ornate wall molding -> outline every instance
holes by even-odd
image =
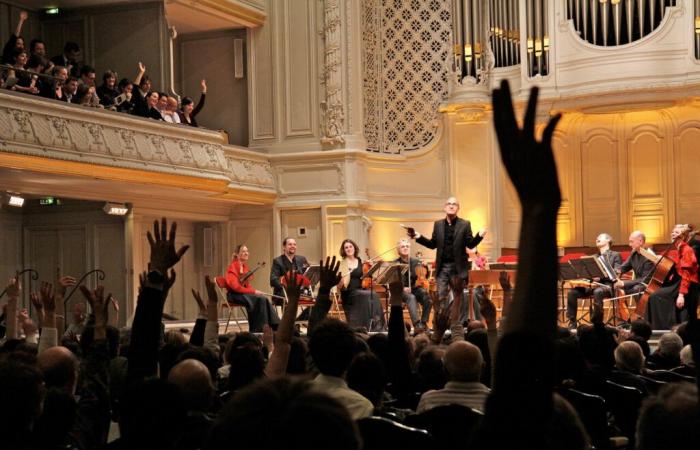
[[[324,52],[324,65],[322,75],[322,81],[325,88],[325,100],[320,104],[323,116],[321,143],[326,146],[335,146],[344,144],[345,120],[342,87],[342,64],[341,13],[339,0],[324,0],[324,21],[323,34],[325,47]]]
[[[4,152],[77,162],[218,180],[229,180],[231,185],[274,192],[275,184],[267,157],[244,149],[224,144],[224,136],[218,132],[155,122],[108,111],[65,104],[28,97],[20,94],[0,92],[0,151]]]

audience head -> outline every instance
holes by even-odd
[[[78,44],[74,42],[68,41],[64,46],[64,55],[66,59],[70,62],[74,64],[80,59],[81,54],[81,50]]]
[[[192,411],[198,411],[207,412],[210,406],[215,392],[209,369],[200,361],[193,359],[185,359],[174,366],[170,371],[168,375],[168,381],[178,387],[183,395],[186,409]]]
[[[186,417],[186,411],[183,397],[179,388],[167,381],[156,378],[151,378],[130,386],[126,391],[120,403],[119,426],[120,434],[123,441],[123,448],[148,448],[173,449],[180,439],[184,428]]]
[[[43,71],[46,66],[46,59],[36,54],[32,54],[29,58],[25,67],[39,73],[43,72]]]
[[[46,48],[45,44],[42,40],[34,38],[30,43],[30,47],[29,50],[31,54],[36,55],[43,57],[46,57]]]
[[[121,93],[131,93],[133,89],[133,85],[132,85],[131,81],[126,78],[124,78],[119,81],[118,88]]]
[[[638,450],[684,450],[695,447],[700,440],[700,411],[698,407],[698,391],[696,385],[689,383],[670,383],[663,386],[659,391],[658,395],[648,397],[642,406],[637,424],[636,440]]]
[[[0,406],[0,430],[5,444],[9,441],[14,444],[13,436],[19,436],[30,429],[34,421],[41,413],[44,390],[44,384],[40,371],[34,366],[20,361],[9,359],[0,360]]]
[[[168,103],[168,96],[167,94],[163,92],[159,92],[159,99],[158,103],[155,107],[160,111],[165,111],[167,107]]]
[[[347,382],[349,387],[353,390],[359,393],[372,402],[375,407],[380,406],[382,402],[385,388],[387,381],[387,377],[384,365],[378,357],[370,352],[364,352],[356,356],[353,360],[347,372]]]
[[[110,89],[115,89],[117,81],[117,77],[118,77],[116,72],[111,70],[106,70],[108,71],[105,71],[102,78],[103,82],[103,85]]]
[[[644,363],[644,356],[641,347],[636,342],[627,340],[621,343],[617,346],[614,352],[615,364],[618,369],[637,374],[641,373]]]
[[[68,71],[66,67],[62,66],[55,66],[52,71],[52,76],[53,76],[60,79],[64,81],[68,79]]]
[[[232,348],[228,356],[228,361],[230,365],[228,384],[229,391],[237,391],[259,379],[264,378],[265,374],[265,361],[259,348],[249,344]]]
[[[146,97],[147,104],[149,108],[156,108],[157,105],[159,100],[159,96],[158,92],[154,91],[149,91]]]
[[[307,374],[307,367],[308,347],[306,342],[304,339],[297,337],[293,337],[291,343],[289,358],[287,368],[287,374],[292,375],[303,375]]]
[[[484,362],[481,352],[477,346],[465,341],[457,341],[449,345],[444,357],[444,366],[450,380],[462,382],[479,382]]]
[[[649,356],[651,352],[650,347],[648,342],[639,336],[632,334],[627,337],[626,341],[636,342],[640,347],[645,358]]]
[[[447,381],[446,371],[444,367],[443,358],[445,354],[445,349],[437,346],[430,346],[420,353],[416,369],[418,379],[421,391],[442,389]]]
[[[28,54],[24,49],[16,48],[12,50],[11,55],[13,62],[14,67],[22,67],[26,66],[28,59]]]
[[[604,369],[611,369],[614,365],[614,349],[616,345],[613,334],[603,326],[596,326],[587,325],[579,327],[577,332],[580,346],[585,359],[589,364],[597,366]]]
[[[631,324],[631,333],[635,335],[640,337],[646,341],[648,341],[652,334],[652,329],[650,324],[646,320],[640,319],[636,319]]]
[[[309,342],[309,349],[313,360],[321,374],[338,377],[343,377],[354,357],[356,346],[356,338],[354,333],[347,323],[334,319],[326,319],[318,325],[311,335]]]
[[[75,393],[77,387],[79,370],[80,366],[77,357],[69,350],[62,346],[54,346],[40,353],[37,359],[37,366],[42,374],[47,387],[53,387],[62,389],[71,394]]]
[[[191,114],[194,108],[194,103],[192,98],[188,97],[184,97],[181,102],[181,108],[184,113],[188,115]]]
[[[355,450],[361,448],[358,431],[346,408],[337,401],[311,388],[309,383],[292,381],[286,378],[259,382],[238,393],[224,408],[212,430],[208,441],[203,448],[207,450],[223,450],[231,448],[234,442],[236,450],[268,450],[312,448],[327,448],[332,447],[337,450]],[[309,432],[308,424],[313,424],[313,432]]]
[[[682,348],[682,349],[680,353],[680,358],[683,365],[691,367],[695,367],[695,363],[694,363],[691,345],[687,345]]]
[[[20,36],[19,35],[16,39],[14,48],[17,49],[26,50],[25,48],[25,44],[24,39]]]
[[[73,310],[73,319],[74,323],[78,324],[82,324],[85,320],[87,316],[86,315],[86,304],[83,302],[79,302],[74,305]],[[78,80],[74,77],[68,78],[68,84],[71,85],[75,82],[76,91],[77,89]]]
[[[142,91],[145,92],[150,93],[152,85],[151,81],[149,76],[145,75],[141,78],[138,88]]]
[[[683,342],[679,335],[673,332],[669,332],[662,335],[659,340],[658,345],[658,354],[669,357],[680,358],[680,352],[683,347]]]
[[[95,86],[96,76],[96,72],[94,68],[88,65],[83,65],[80,71],[80,77],[83,83],[89,86]]]
[[[167,108],[166,108],[168,112],[173,113],[177,111],[178,109],[178,102],[176,98],[174,97],[168,97]]]

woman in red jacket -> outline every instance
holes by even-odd
[[[278,314],[267,298],[263,296],[262,292],[255,289],[250,284],[254,277],[250,272],[250,268],[247,263],[250,255],[248,248],[243,244],[238,246],[234,255],[233,260],[229,266],[225,277],[227,286],[227,301],[232,304],[245,306],[247,311],[249,328],[249,332],[262,332],[264,324],[268,324],[275,329],[279,322]]]

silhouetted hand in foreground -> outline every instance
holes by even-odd
[[[557,114],[550,118],[543,132],[541,141],[537,141],[535,134],[535,124],[538,94],[538,87],[532,87],[522,128],[518,125],[515,115],[508,80],[502,80],[500,88],[493,90],[493,106],[494,124],[500,148],[501,159],[516,190],[523,208],[532,204],[547,205],[558,208],[562,199],[557,179],[556,167],[551,145],[553,133],[562,115]]]

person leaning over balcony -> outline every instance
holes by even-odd
[[[107,70],[103,75],[103,83],[98,87],[96,92],[101,104],[107,107],[113,106],[114,100],[120,93],[117,87],[117,73],[111,70]]]
[[[64,84],[68,77],[68,72],[66,68],[62,66],[54,66],[50,74],[56,79],[44,82],[40,88],[40,94],[42,97],[64,101]]]
[[[133,107],[132,112],[144,108],[146,101],[147,94],[151,91],[151,82],[149,77],[145,75],[146,69],[145,65],[140,61],[138,64],[138,72],[132,83],[133,87],[133,94],[131,100]]]
[[[47,63],[46,59],[38,55],[31,55],[26,65],[26,70],[29,72],[23,72],[19,73],[17,85],[20,88],[28,89],[25,92],[37,95],[41,92],[45,81],[37,75],[42,73]]]
[[[13,35],[12,34],[3,48],[1,63],[4,64],[13,64],[13,53],[12,53],[14,49],[25,49],[23,38],[20,36],[22,27],[24,23],[28,17],[28,13],[25,11],[21,11],[16,29]]]
[[[118,84],[119,92],[118,103],[115,103],[117,107],[117,111],[127,113],[131,113],[134,107],[133,100],[133,83],[124,77]]]
[[[195,127],[198,127],[195,117],[200,112],[204,105],[207,89],[206,80],[202,79],[200,84],[201,86],[201,93],[200,98],[196,106],[194,106],[193,101],[190,97],[185,97],[182,101],[182,108],[179,113],[180,119],[180,123]]]
[[[164,120],[161,114],[156,108],[156,106],[159,100],[159,94],[155,91],[150,91],[146,96],[146,102],[137,104],[134,108],[132,112],[135,116],[145,117],[157,120]]]

